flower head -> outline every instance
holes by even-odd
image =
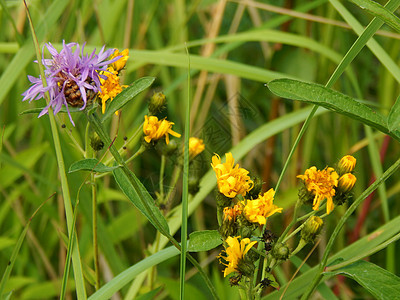
[[[203,140],[195,137],[190,137],[189,140],[189,155],[192,159],[198,155],[203,151],[204,151],[205,147]]]
[[[119,56],[110,60],[106,60],[114,50],[104,50],[104,45],[97,55],[94,50],[90,55],[84,55],[84,44],[82,47],[76,43],[65,44],[63,41],[63,47],[59,53],[49,42],[46,46],[53,58],[47,59],[42,58],[42,62],[45,67],[45,76],[46,86],[44,86],[41,77],[37,78],[30,76],[28,78],[32,84],[30,88],[22,94],[24,96],[23,101],[30,99],[30,101],[43,98],[46,92],[49,92],[50,100],[48,106],[43,109],[39,116],[40,117],[48,112],[49,107],[52,107],[54,114],[58,113],[61,109],[64,104],[72,124],[74,124],[68,109],[68,104],[72,106],[80,106],[82,111],[86,106],[88,101],[91,101],[101,89],[100,78],[106,79],[107,75],[99,75],[99,71],[104,71],[107,67],[107,65],[119,59]]]
[[[247,200],[247,203],[243,202],[244,206],[244,214],[249,221],[254,223],[258,223],[262,225],[266,224],[266,219],[270,216],[276,213],[280,213],[283,209],[273,204],[273,201],[275,192],[272,188],[266,192],[262,196],[260,195],[257,199],[253,200]]]
[[[226,240],[228,247],[225,246],[226,257],[221,256],[221,254],[218,256],[224,259],[228,264],[223,263],[226,267],[224,271],[224,278],[228,275],[233,272],[240,272],[238,266],[243,258],[253,245],[257,243],[256,241],[251,242],[249,238],[244,238],[239,243],[239,236],[235,237],[231,237],[229,236]]]
[[[129,57],[129,49],[125,49],[121,52],[120,53],[118,49],[115,49],[113,54],[109,57],[110,60],[114,58],[119,57],[119,59],[112,63],[111,67],[116,71],[118,72],[122,70],[124,68]]]
[[[217,154],[213,156],[211,165],[215,171],[217,179],[219,191],[227,197],[232,198],[239,194],[245,196],[248,191],[252,189],[253,185],[253,182],[248,175],[249,173],[246,169],[240,168],[238,164],[234,167],[234,161],[233,157],[231,153],[226,153],[226,162],[222,164],[220,158]]]
[[[313,166],[305,171],[305,175],[298,175],[297,177],[304,181],[306,188],[310,192],[314,195],[313,206],[313,210],[318,210],[321,201],[327,198],[327,212],[328,214],[333,210],[334,206],[332,198],[335,194],[335,187],[337,187],[339,175],[337,173],[333,168],[329,167],[322,170],[317,170],[315,166]]]
[[[171,129],[173,124],[175,123],[165,120],[167,119],[160,120],[155,116],[149,116],[145,115],[145,119],[143,127],[143,131],[145,135],[144,139],[148,143],[149,143],[153,140],[158,140],[165,136],[167,145],[169,142],[169,134],[179,138],[181,136],[179,133],[175,132]]]
[[[339,166],[339,172],[340,174],[349,173],[353,171],[355,167],[356,163],[356,159],[352,156],[351,155],[347,155],[343,157],[342,157],[339,163],[338,168]]]
[[[109,67],[106,71],[102,72],[102,74],[107,76],[106,79],[102,78],[100,78],[101,86],[101,90],[99,93],[99,97],[101,98],[102,104],[102,111],[103,115],[105,113],[106,103],[108,100],[112,101],[120,92],[121,94],[122,88],[128,87],[125,85],[121,86],[119,81],[118,72],[111,67]]]

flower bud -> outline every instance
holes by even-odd
[[[349,155],[345,155],[347,156],[342,157],[338,164],[339,174],[343,174],[352,172],[354,169],[356,164],[356,160],[353,156]]]
[[[338,188],[341,192],[346,193],[352,190],[356,181],[356,177],[352,174],[350,173],[346,173],[339,178],[338,184]]]
[[[90,143],[90,147],[91,146],[93,150],[98,151],[99,151],[104,148],[104,143],[96,133],[91,137]]]
[[[290,255],[290,252],[289,248],[286,244],[280,243],[276,243],[273,248],[272,253],[272,255],[275,259],[280,260],[284,260],[288,259]]]
[[[312,217],[308,218],[301,232],[301,238],[308,243],[314,243],[316,236],[321,232],[323,225],[323,221],[320,217],[316,216],[310,216]]]
[[[204,146],[203,140],[195,137],[190,137],[189,140],[189,155],[190,159],[192,159],[198,155],[205,149],[205,144]]]
[[[166,106],[166,96],[161,92],[156,92],[158,93],[154,93],[149,102],[148,107],[149,113],[154,116],[158,114],[164,110]]]
[[[253,275],[255,268],[253,261],[246,256],[244,258],[239,260],[238,263],[237,268],[240,274],[244,275],[245,276],[250,277]]]

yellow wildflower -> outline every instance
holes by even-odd
[[[343,192],[348,192],[353,188],[356,181],[356,177],[352,174],[350,173],[346,173],[339,178],[338,184],[338,188]]]
[[[223,211],[224,216],[223,220],[225,221],[227,219],[230,221],[235,221],[237,217],[238,216],[240,215],[242,211],[242,206],[239,204],[237,204],[232,207],[225,207]]]
[[[329,167],[321,171],[317,170],[315,166],[313,166],[305,171],[305,175],[298,175],[297,177],[304,181],[307,190],[315,195],[313,202],[313,209],[318,210],[321,201],[327,198],[327,212],[328,214],[333,210],[334,206],[332,198],[335,194],[335,187],[337,187],[339,175],[337,173],[333,168]]]
[[[126,49],[121,52],[120,53],[118,49],[115,49],[114,53],[111,55],[109,59],[112,59],[118,56],[123,56],[111,64],[111,66],[114,70],[118,72],[124,68],[129,57],[129,49]]]
[[[347,156],[342,157],[340,161],[339,162],[339,170],[341,174],[348,173],[352,172],[354,169],[356,164],[356,160],[353,156],[349,155],[345,155]]]
[[[243,259],[246,254],[251,248],[254,244],[258,243],[255,241],[251,242],[249,238],[245,238],[240,241],[238,239],[241,237],[229,237],[225,240],[229,247],[224,246],[225,248],[226,257],[218,256],[223,258],[228,264],[223,263],[226,267],[224,271],[224,278],[228,275],[233,272],[238,272],[238,265],[239,261]]]
[[[116,71],[111,67],[110,67],[104,72],[101,74],[107,76],[107,80],[100,77],[101,88],[101,92],[99,92],[99,97],[101,98],[102,106],[102,111],[103,115],[105,113],[106,103],[108,100],[112,101],[120,92],[121,94],[122,88],[128,87],[125,85],[120,86],[119,77],[117,76],[118,72]]]
[[[205,149],[205,144],[204,146],[203,140],[195,137],[190,137],[189,140],[189,155],[191,159],[192,159],[198,155]]]
[[[220,158],[217,154],[212,157],[212,161],[211,165],[213,168],[216,174],[218,186],[219,191],[227,197],[234,198],[238,194],[245,196],[248,191],[252,189],[253,185],[253,182],[248,175],[249,173],[245,168],[239,168],[238,163],[234,168],[234,161],[233,157],[231,153],[226,153],[226,162],[222,164]]]
[[[160,139],[165,136],[167,145],[169,142],[169,134],[172,134],[171,135],[179,138],[181,136],[179,133],[175,132],[171,129],[173,124],[175,123],[165,120],[167,119],[160,120],[155,116],[149,116],[145,115],[145,119],[143,127],[143,131],[145,135],[144,139],[149,144],[152,140],[156,140]]]
[[[259,195],[258,199],[252,200],[247,200],[244,207],[244,214],[249,221],[254,223],[258,223],[262,225],[266,224],[266,219],[270,216],[278,212],[280,213],[283,209],[273,204],[273,201],[275,192],[272,188],[266,192],[265,192],[263,196]]]

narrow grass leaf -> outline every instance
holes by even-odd
[[[195,252],[208,251],[213,249],[217,247],[222,244],[221,236],[218,231],[219,230],[206,230],[202,231],[197,231],[190,234],[189,236],[188,251],[191,252]]]
[[[392,107],[389,113],[388,118],[387,124],[389,131],[393,131],[398,130],[400,129],[400,94],[395,103]]]
[[[140,197],[132,185],[124,171],[120,169],[116,169],[112,172],[117,183],[121,189],[135,207],[139,209],[146,218],[152,223],[155,228],[161,232],[169,232],[168,225],[165,218],[159,209],[155,204],[154,200],[148,193],[144,186],[143,186],[138,179],[136,183],[140,183],[142,190],[142,194],[147,195],[146,199],[142,199],[147,202],[150,208],[154,215],[158,220],[162,227],[163,228],[159,228],[159,225],[155,222],[153,220],[146,210],[139,198]]]
[[[160,292],[162,287],[159,287],[151,291],[141,295],[138,297],[136,297],[136,300],[150,300],[155,299],[156,295]]]
[[[378,3],[374,1],[368,0],[349,0],[354,3],[360,7],[374,16],[381,19],[383,21],[388,25],[397,31],[400,32],[400,19],[396,16],[390,11],[389,10]]]
[[[114,170],[120,167],[121,166],[115,166],[109,167],[105,165],[96,159],[95,158],[91,158],[89,159],[85,159],[75,162],[71,165],[69,169],[69,173],[75,172],[78,171],[90,171],[100,173],[112,172]]]
[[[372,109],[350,97],[321,85],[313,83],[308,83],[290,79],[279,79],[268,82],[268,87],[275,95],[292,100],[297,100],[321,106],[328,109],[347,116],[351,118],[373,127],[385,133],[390,135],[397,140],[400,141],[400,135],[398,131],[390,132],[387,126],[386,118],[378,112],[373,111]]]
[[[106,110],[102,118],[101,123],[108,119],[117,111],[123,107],[137,95],[146,89],[154,82],[155,78],[153,77],[143,77],[133,82],[130,86],[126,88],[120,93],[107,105]]]
[[[366,289],[377,299],[388,300],[397,299],[399,295],[400,285],[400,278],[392,273],[370,262],[362,260],[332,272],[322,273],[327,276],[333,276],[341,274],[354,280],[358,282],[362,286]]]
[[[117,292],[128,283],[138,275],[144,271],[168,259],[176,256],[180,253],[178,249],[173,246],[171,246],[156,253],[142,260],[124,271],[116,276],[88,298],[90,300],[96,300],[109,299]]]

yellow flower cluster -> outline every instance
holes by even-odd
[[[102,113],[105,114],[106,103],[109,99],[111,101],[120,93],[121,93],[123,88],[127,87],[127,85],[120,85],[120,81],[119,74],[120,70],[124,68],[128,57],[129,51],[130,50],[126,49],[121,52],[117,48],[109,59],[112,59],[118,56],[123,56],[109,66],[106,71],[100,73],[108,78],[105,79],[100,76],[101,90],[98,95],[101,99],[102,105]]]
[[[205,147],[203,140],[195,137],[190,137],[189,140],[189,153],[190,159],[192,159],[198,155],[203,151],[204,151]]]
[[[335,195],[335,189],[338,185],[338,181],[339,175],[333,168],[329,167],[322,170],[317,170],[315,166],[313,166],[305,171],[305,175],[298,175],[297,177],[304,181],[306,188],[310,192],[314,195],[313,206],[313,210],[318,210],[321,202],[325,199],[327,199],[327,212],[328,214],[333,210],[334,206],[332,197]]]
[[[169,142],[169,134],[172,134],[171,135],[179,138],[181,136],[179,133],[175,132],[171,129],[173,124],[175,123],[165,120],[167,119],[160,120],[155,116],[149,116],[145,115],[145,120],[143,126],[143,131],[145,135],[144,139],[148,143],[149,143],[153,140],[158,140],[165,136],[167,145]]]
[[[279,208],[279,207],[273,204],[274,194],[275,196],[275,192],[272,188],[266,192],[261,196],[260,194],[257,199],[253,200],[247,200],[247,202],[243,201],[244,209],[244,214],[249,221],[254,223],[258,223],[262,225],[266,224],[266,219],[270,216],[276,213],[280,213],[283,208]]]
[[[99,97],[101,98],[102,106],[102,112],[104,115],[105,111],[106,105],[107,100],[108,100],[112,101],[118,94],[122,92],[122,88],[128,86],[124,85],[120,86],[120,79],[117,72],[112,67],[108,67],[107,71],[103,72],[103,75],[107,76],[107,79],[100,78],[101,88],[101,92],[99,92]]]
[[[253,185],[253,182],[248,175],[249,173],[246,169],[240,168],[238,164],[234,167],[234,161],[233,157],[231,153],[226,153],[226,162],[221,164],[221,158],[217,154],[213,156],[211,165],[214,170],[216,174],[218,187],[219,191],[227,197],[232,198],[239,194],[240,195],[245,196],[248,191],[252,189]]]
[[[226,267],[224,271],[224,278],[228,275],[233,272],[238,272],[238,266],[239,262],[243,259],[246,254],[253,246],[253,245],[257,243],[256,241],[251,242],[249,238],[244,238],[239,243],[239,236],[235,237],[228,237],[226,240],[228,247],[225,246],[226,257],[221,256],[221,254],[218,256],[224,259],[228,264],[223,263]]]

